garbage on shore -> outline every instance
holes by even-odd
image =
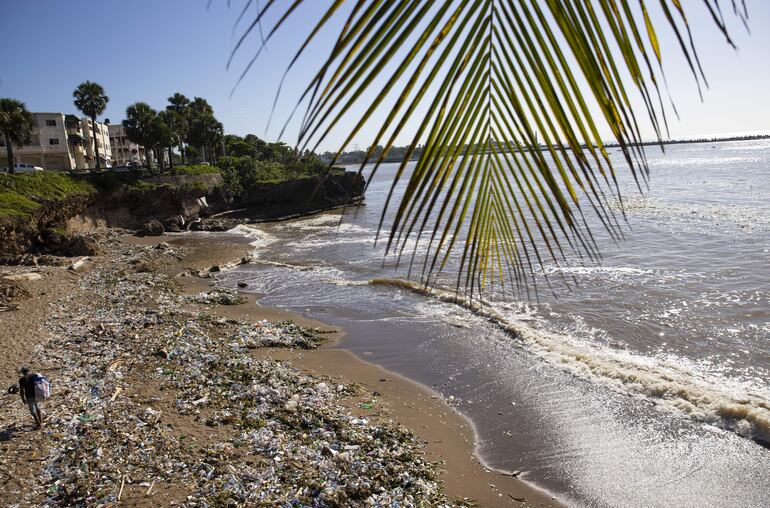
[[[113,243],[107,248],[113,259],[96,265],[78,281],[91,298],[80,302],[72,297],[55,305],[48,323],[53,339],[35,353],[41,364],[57,366],[57,375],[52,376],[55,396],[49,406],[45,431],[54,445],[43,462],[42,485],[24,501],[52,506],[107,506],[137,495],[145,497],[169,491],[178,497],[177,504],[189,506],[450,506],[437,479],[437,465],[425,461],[420,452],[422,446],[409,431],[393,423],[375,424],[341,404],[356,388],[302,373],[287,362],[257,358],[253,350],[260,347],[314,348],[324,341],[320,335],[289,322],[244,322],[186,309],[190,302],[228,304],[236,293],[218,290],[191,296],[181,295],[170,277],[147,269],[170,251]]]

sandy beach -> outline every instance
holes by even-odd
[[[437,476],[447,498],[458,503],[474,503],[479,506],[550,506],[558,504],[554,498],[511,475],[487,469],[475,455],[475,435],[470,421],[432,390],[363,360],[336,345],[344,332],[308,318],[261,306],[252,295],[246,295],[241,304],[227,305],[202,303],[188,297],[179,312],[206,313],[239,323],[281,322],[289,320],[320,333],[328,341],[318,349],[261,347],[249,353],[258,361],[269,359],[294,365],[304,374],[332,383],[355,386],[355,391],[339,401],[350,413],[372,425],[395,425],[404,427],[414,433],[425,461],[437,464]],[[70,301],[89,298],[77,282],[91,270],[117,263],[116,259],[137,248],[153,251],[169,250],[177,255],[152,255],[140,268],[159,275],[185,295],[207,294],[215,283],[209,275],[246,261],[251,248],[245,239],[213,234],[195,234],[145,238],[126,236],[105,242],[104,254],[88,261],[77,271],[63,267],[40,267],[41,280],[18,282],[30,291],[32,298],[19,303],[19,310],[0,313],[3,330],[2,345],[9,353],[1,360],[3,388],[16,382],[16,367],[25,362],[48,373],[56,381],[58,366],[36,362],[35,348],[52,340],[52,330],[46,328],[46,316],[57,304],[60,312],[68,312],[63,296],[70,295]],[[40,472],[55,444],[55,436],[31,430],[31,420],[15,395],[5,395],[0,418],[2,464],[12,466],[2,477],[3,505],[21,498],[33,502],[41,502],[41,485],[35,485]],[[176,396],[172,388],[155,399],[152,411],[160,411],[169,433],[193,436],[199,441],[227,441],[237,433],[231,425],[207,426],[179,411],[172,402]],[[122,486],[122,503],[137,506],[151,506],[184,501],[189,492],[179,485],[167,485],[149,488],[131,482]],[[122,381],[120,397],[152,400],[153,372],[149,367],[130,370]],[[4,276],[30,272],[29,266],[3,269]],[[57,411],[58,401],[56,395],[48,405],[52,414]],[[161,249],[153,248],[161,242],[165,242]],[[66,393],[60,396],[71,397],[78,394]]]

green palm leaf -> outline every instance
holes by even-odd
[[[334,14],[344,10],[348,13],[337,40],[299,100],[307,105],[299,133],[298,149],[316,149],[334,130],[345,129],[348,133],[338,155],[380,111],[384,117],[360,171],[368,164],[372,178],[405,128],[414,129],[411,147],[393,179],[380,224],[393,218],[386,239],[387,251],[397,253],[399,261],[408,249],[410,274],[418,267],[424,284],[430,284],[446,267],[452,253],[458,254],[457,288],[473,293],[494,280],[529,293],[546,263],[563,263],[571,252],[592,263],[600,259],[599,245],[588,225],[590,215],[597,218],[612,240],[623,239],[622,205],[615,169],[599,133],[601,125],[609,128],[640,188],[646,183],[647,167],[641,136],[639,112],[632,107],[631,91],[640,94],[648,121],[660,140],[668,126],[661,90],[663,52],[658,33],[671,30],[700,90],[707,83],[695,50],[684,4],[679,0],[397,0],[351,0],[346,10],[341,1],[331,1],[287,67],[291,68]],[[271,0],[266,2],[238,40],[233,56],[268,14],[278,19],[262,40],[263,46],[291,15],[302,9],[303,0],[293,0],[281,9]],[[719,0],[701,0],[716,25],[732,46]],[[746,8],[731,1],[733,13],[746,24]],[[407,164],[416,145],[426,145],[415,165]],[[656,27],[649,10],[656,9],[665,23]],[[400,183],[404,188],[398,203],[392,202]],[[426,253],[418,255],[418,245],[428,242]],[[375,156],[376,145],[385,147]]]

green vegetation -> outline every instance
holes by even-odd
[[[123,122],[128,139],[152,151],[152,154],[147,153],[147,165],[151,170],[153,154],[156,159],[161,172],[163,173],[166,159],[173,170],[177,157],[172,148],[179,147],[182,163],[191,158],[196,162],[215,162],[222,153],[223,125],[215,118],[213,108],[204,98],[196,97],[191,101],[179,92],[168,98],[169,104],[166,109],[159,112],[143,102],[138,102],[129,106],[126,111],[126,118]]]
[[[621,202],[615,179],[616,164],[609,156],[600,132],[611,132],[641,189],[649,171],[641,145],[641,122],[651,126],[659,140],[667,132],[670,109],[664,95],[661,62],[671,56],[661,41],[675,40],[700,90],[706,81],[695,50],[689,16],[699,3],[730,45],[734,45],[717,2],[668,0],[630,5],[634,2],[479,1],[449,0],[442,2],[359,2],[353,9],[343,9],[344,2],[333,2],[328,8],[313,12],[308,1],[266,2],[251,15],[232,50],[230,62],[248,48],[247,39],[259,37],[262,49],[280,30],[292,25],[287,19],[299,17],[306,28],[294,57],[287,59],[287,70],[310,64],[309,82],[302,86],[296,102],[305,109],[298,135],[298,148],[314,150],[336,133],[346,133],[337,152],[341,153],[374,126],[363,161],[372,163],[369,180],[391,153],[397,140],[409,139],[386,202],[393,215],[386,250],[400,252],[429,235],[429,250],[409,261],[422,266],[421,281],[431,285],[453,253],[459,258],[456,287],[473,294],[494,281],[530,293],[548,262],[559,264],[575,256],[595,263],[601,259],[597,237],[590,231],[586,215],[593,215],[614,242],[624,237],[623,214],[615,212],[614,203]],[[320,50],[314,46],[325,29],[335,31],[337,43]],[[744,2],[733,1],[733,14],[746,24],[748,17]],[[398,182],[406,183],[406,191],[395,197]],[[244,74],[251,68],[259,53],[245,63]],[[410,163],[421,143],[425,143],[416,163]],[[273,26],[262,27],[264,19],[275,19]]]
[[[276,183],[282,181],[324,174],[329,171],[329,167],[317,156],[309,151],[300,152],[281,142],[269,143],[252,134],[243,137],[232,135],[225,135],[225,149],[228,156],[218,158],[218,165],[225,181],[230,189],[234,194],[239,195],[254,185],[262,183]]]
[[[102,113],[106,108],[109,99],[101,85],[90,81],[85,81],[78,86],[73,93],[74,100],[74,104],[80,111],[91,119],[95,153],[95,166],[98,171],[101,167],[98,139],[96,129],[96,117]]]
[[[11,172],[14,164],[13,150],[13,146],[22,146],[32,141],[32,131],[34,127],[34,121],[32,116],[23,102],[14,99],[6,98],[0,98],[0,136],[5,144],[7,155],[7,166]]]
[[[84,181],[74,179],[65,174],[52,172],[15,175],[0,175],[0,218],[9,216],[28,217],[45,202],[58,201],[79,196],[87,196],[95,192],[95,187]]]

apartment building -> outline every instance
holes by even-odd
[[[124,165],[129,162],[135,162],[145,166],[146,163],[146,156],[144,147],[130,141],[127,136],[124,128],[122,124],[109,124],[108,127],[113,160],[113,165]]]
[[[35,123],[30,144],[20,148],[14,147],[15,163],[19,162],[35,164],[47,170],[82,170],[95,167],[95,155],[94,142],[99,148],[102,167],[110,167],[112,162],[112,153],[109,140],[109,134],[106,124],[96,122],[97,132],[94,140],[90,119],[78,117],[74,115],[61,113],[32,113]],[[0,139],[0,147],[5,145]]]
[[[99,149],[100,164],[102,168],[113,166],[113,158],[110,141],[108,125],[106,123],[96,122],[95,142]],[[87,118],[81,118],[81,129],[86,140],[85,146],[86,150],[86,159],[88,168],[93,168],[96,166],[95,161],[95,153],[93,136],[92,121]]]

